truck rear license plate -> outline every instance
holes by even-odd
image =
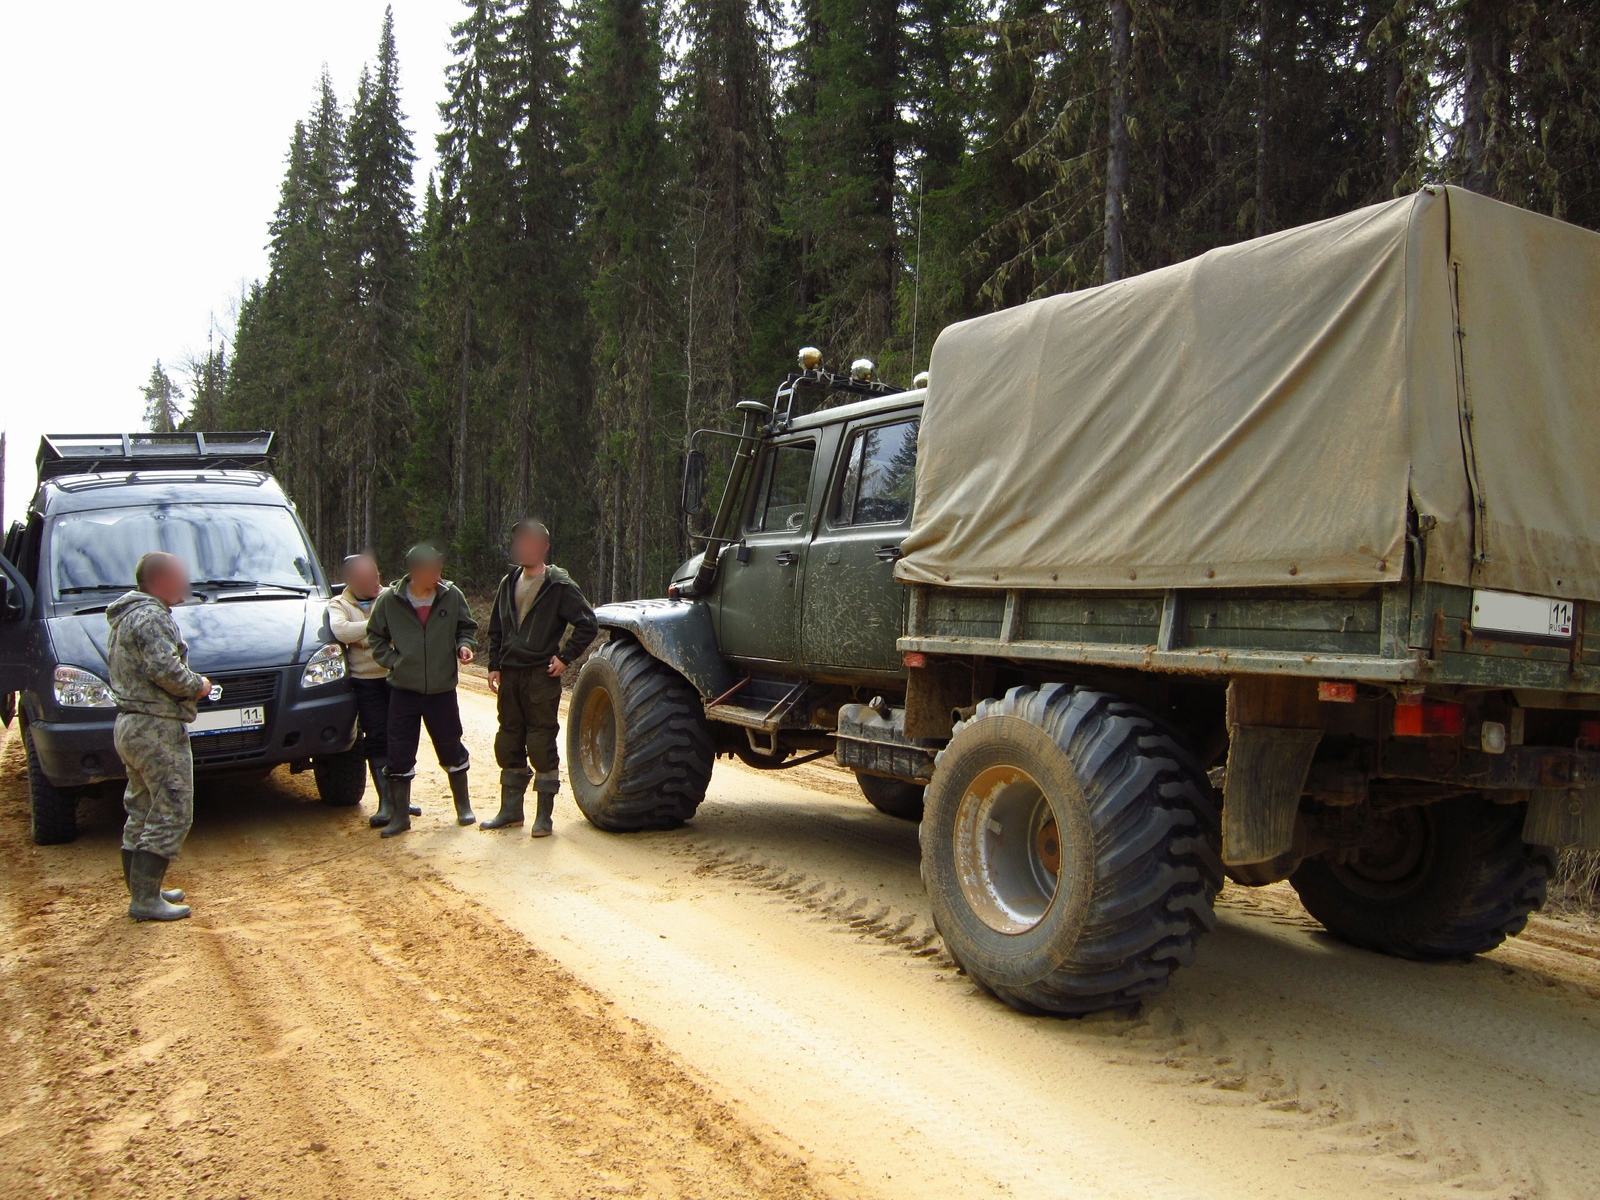
[[[200,713],[190,725],[189,730],[191,736],[231,732],[259,728],[265,724],[264,708],[260,706],[215,710]]]
[[[1475,589],[1473,596],[1473,612],[1470,624],[1474,630],[1494,631],[1538,638],[1572,639],[1573,633],[1574,604],[1570,601]]]

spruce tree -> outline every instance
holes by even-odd
[[[182,419],[181,403],[183,392],[173,381],[157,358],[148,381],[141,390],[145,401],[144,418],[148,429],[152,432],[170,433],[178,429]]]
[[[592,381],[598,450],[594,483],[600,493],[600,595],[614,597],[642,592],[648,567],[656,574],[664,557],[646,527],[660,528],[663,454],[657,443],[657,377],[675,303],[668,296],[666,241],[670,220],[666,208],[670,167],[662,120],[663,83],[659,9],[649,0],[587,0],[579,10],[578,137],[582,156],[577,167],[583,191],[582,234],[591,272],[587,293],[593,340]]]
[[[379,491],[395,481],[395,461],[406,440],[415,356],[415,262],[412,166],[416,157],[400,106],[398,67],[392,9],[386,9],[375,66],[362,74],[346,137],[349,180],[345,195],[344,257],[349,269],[349,321],[342,386],[349,417],[347,433],[357,469],[354,503],[347,521],[353,547],[372,545],[380,532],[377,517]]]

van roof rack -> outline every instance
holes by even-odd
[[[246,431],[242,432],[218,432],[87,434],[63,434],[42,436],[36,460],[39,481],[61,476],[119,470],[144,470],[208,468],[271,469],[275,460],[273,431]]]

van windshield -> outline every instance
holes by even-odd
[[[137,563],[143,554],[156,550],[171,552],[186,562],[193,580],[217,587],[278,587],[304,593],[318,588],[312,552],[289,509],[262,505],[173,503],[69,513],[57,517],[51,526],[49,560],[55,597],[133,588]]]

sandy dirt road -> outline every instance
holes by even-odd
[[[846,775],[816,766],[772,775],[719,763],[709,799],[689,829],[620,838],[587,827],[564,794],[549,841],[454,827],[437,770],[418,777],[426,814],[407,837],[380,843],[356,814],[315,805],[301,776],[208,794],[177,881],[195,894],[196,919],[170,927],[131,926],[120,914],[112,811],[85,812],[86,835],[70,848],[25,845],[15,739],[0,758],[5,907],[0,936],[0,1195],[431,1196],[1333,1197],[1600,1196],[1600,938],[1577,924],[1538,920],[1528,936],[1475,963],[1428,967],[1377,958],[1328,940],[1282,888],[1226,892],[1220,927],[1169,991],[1138,1014],[1071,1021],[1017,1016],[978,992],[941,953],[918,882],[915,828],[871,811]],[[490,811],[492,701],[463,692],[481,811]]]

